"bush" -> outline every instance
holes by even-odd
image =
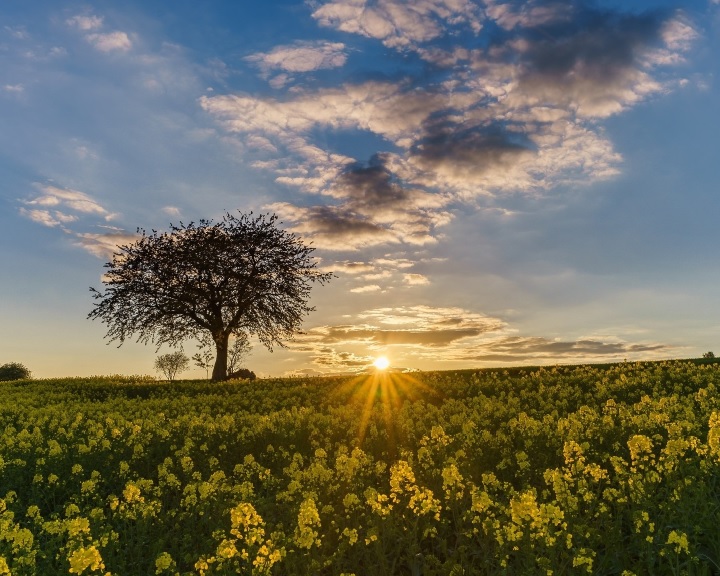
[[[227,380],[236,379],[242,379],[255,380],[256,378],[255,373],[246,368],[242,368],[238,370],[229,374],[228,375]]]
[[[13,362],[0,366],[0,381],[8,381],[24,379],[31,379],[31,371],[21,363]]]

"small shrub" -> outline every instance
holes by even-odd
[[[256,376],[254,372],[246,368],[242,368],[238,370],[230,373],[229,373],[227,378],[228,380],[235,379],[242,379],[255,380]]]
[[[24,379],[31,379],[31,371],[21,363],[13,362],[0,366],[0,381],[8,381]]]
[[[172,382],[178,373],[188,369],[190,360],[183,352],[179,351],[171,353],[158,356],[154,365],[156,370],[164,374],[168,381]]]

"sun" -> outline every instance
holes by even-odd
[[[377,370],[383,370],[387,369],[390,365],[388,358],[384,356],[379,356],[381,357],[376,358],[373,364]]]

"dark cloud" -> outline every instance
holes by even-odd
[[[474,337],[495,328],[491,325],[485,327],[469,328],[434,328],[422,330],[387,330],[376,328],[367,328],[351,326],[337,326],[329,328],[323,336],[322,341],[328,343],[335,343],[351,341],[356,341],[368,344],[387,345],[415,345],[435,347],[447,346],[460,339]]]
[[[606,342],[598,340],[586,339],[574,341],[559,341],[551,340],[540,337],[507,337],[500,340],[490,342],[477,349],[471,350],[464,356],[465,360],[504,362],[509,362],[535,360],[584,359],[592,358],[601,359],[605,358],[610,359],[634,355],[640,353],[652,354],[663,353],[671,354],[672,347],[661,344],[634,344],[623,342]]]
[[[316,246],[330,250],[355,250],[359,248],[398,241],[386,228],[355,212],[346,206],[323,206],[299,207],[284,203],[276,203],[267,206],[282,218],[295,223],[292,230],[312,237]]]
[[[497,125],[468,128],[461,124],[456,125],[443,125],[436,129],[430,128],[431,132],[411,149],[411,156],[422,169],[440,172],[451,172],[454,178],[475,180],[492,172],[502,171],[513,167],[521,157],[534,154],[534,145],[521,132],[512,132]]]

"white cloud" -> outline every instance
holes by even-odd
[[[364,0],[333,0],[322,5],[313,12],[313,17],[323,26],[380,40],[387,46],[398,48],[409,48],[420,43],[427,42],[441,35],[447,24],[468,23],[476,32],[480,27],[477,5],[465,0],[416,0],[412,3],[399,0],[379,0],[372,4]]]
[[[20,207],[20,214],[39,224],[50,227],[62,226],[65,223],[71,222],[77,219],[75,216],[67,215],[59,211],[53,211],[38,209],[27,209]]]
[[[9,26],[4,26],[4,30],[14,38],[18,40],[25,40],[30,38],[29,34],[24,26],[13,27]]]
[[[109,220],[114,216],[111,214],[89,195],[72,189],[64,189],[49,185],[36,185],[43,192],[37,198],[23,202],[27,205],[36,206],[60,206],[84,214],[93,214],[102,216]]]
[[[170,216],[177,217],[179,217],[181,213],[179,208],[174,206],[166,206],[162,208],[162,212]]]
[[[381,290],[381,287],[378,285],[372,284],[374,285],[367,285],[351,289],[350,292],[355,293],[361,293],[376,292]]]
[[[132,243],[138,240],[137,235],[120,232],[114,233],[105,233],[101,234],[89,233],[80,233],[75,235],[76,239],[75,244],[81,247],[96,257],[110,260],[117,251],[119,246]]]
[[[293,45],[279,46],[266,53],[259,53],[248,56],[245,60],[258,66],[263,73],[267,74],[273,70],[282,70],[287,72],[300,73],[340,67],[345,64],[347,57],[344,44],[321,41],[315,42],[297,42]]]
[[[11,84],[7,84],[3,86],[2,85],[2,90],[5,92],[13,94],[22,94],[24,91],[24,85],[20,84],[16,84],[12,85]]]
[[[95,48],[103,52],[120,51],[127,51],[131,49],[132,45],[130,39],[126,33],[121,31],[115,31],[113,32],[88,34],[86,38]]]
[[[95,15],[76,15],[66,20],[67,24],[83,31],[99,30],[103,25],[103,18]]]
[[[407,285],[416,286],[427,285],[431,282],[427,277],[421,274],[413,273],[408,273],[403,276],[403,280]]]
[[[68,25],[77,29],[84,33],[85,39],[100,52],[127,51],[131,49],[132,45],[130,38],[126,32],[120,31],[100,32],[104,25],[103,18],[95,15],[77,15],[65,20]]]

